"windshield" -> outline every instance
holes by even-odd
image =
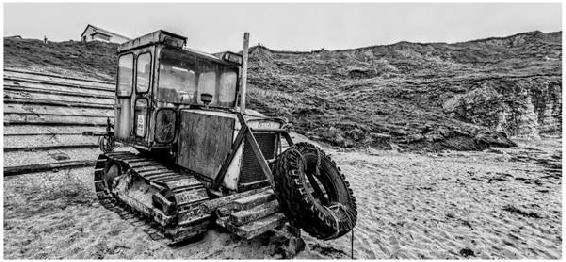
[[[188,104],[204,104],[201,100],[201,94],[208,94],[212,96],[211,106],[232,107],[235,105],[237,84],[238,79],[237,72],[237,67],[225,65],[205,58],[201,58],[186,51],[170,50],[162,50],[159,70],[159,86],[157,94],[157,99],[169,102]]]

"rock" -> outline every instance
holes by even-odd
[[[367,148],[366,149],[367,154],[374,156],[378,156],[381,155],[378,149],[377,151],[375,148],[369,147]]]
[[[391,135],[383,133],[371,133],[371,135],[377,139],[391,139]]]
[[[348,72],[348,76],[353,79],[359,79],[370,78],[374,76],[376,74],[375,71],[368,68],[362,67],[356,67],[352,66],[347,68]]]
[[[511,205],[507,205],[502,208],[503,211],[511,212],[509,213],[515,213],[526,217],[537,218],[541,218],[541,217],[538,213],[534,212],[525,211],[517,208],[517,207]]]
[[[345,132],[345,136],[355,141],[359,141],[364,139],[365,137],[365,133],[363,130],[359,129],[355,129],[350,131]]]
[[[440,133],[428,133],[424,135],[424,136],[427,142],[435,142],[440,141],[444,139],[444,135],[443,137]]]
[[[469,257],[471,256],[475,257],[474,251],[469,248],[464,248],[459,251],[459,254],[465,257]]]
[[[506,80],[495,80],[486,81],[474,87],[467,93],[456,95],[444,101],[442,108],[444,113],[456,118],[515,136],[538,138],[541,133],[554,133],[561,129],[561,100],[558,96],[562,93],[554,80],[545,78]]]
[[[387,150],[392,149],[391,140],[391,135],[383,133],[371,133],[370,136],[372,138],[372,142],[370,146],[380,149],[385,149]]]
[[[498,154],[502,154],[505,153],[501,150],[496,148],[489,148],[485,150],[487,151],[486,152],[494,153]]]
[[[425,138],[422,134],[412,134],[407,136],[407,140],[409,143],[413,143],[421,141]]]
[[[479,148],[498,147],[508,148],[511,147],[517,147],[517,144],[508,138],[506,134],[502,132],[492,132],[487,131],[483,132],[477,133],[474,139],[477,144]]]

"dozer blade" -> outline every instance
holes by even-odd
[[[127,152],[113,152],[100,155],[95,167],[94,182],[97,195],[101,204],[108,209],[117,213],[122,217],[132,221],[134,225],[140,225],[155,240],[162,240],[168,244],[175,244],[202,233],[206,231],[211,217],[211,213],[200,205],[209,199],[204,185],[192,176],[182,174],[154,160]]]

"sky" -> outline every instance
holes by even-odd
[[[25,38],[43,39],[44,34],[52,41],[80,40],[80,35],[88,23],[132,38],[161,29],[188,37],[188,47],[209,52],[228,50],[241,50],[243,32],[250,32],[250,46],[260,43],[270,49],[285,50],[348,49],[376,45],[392,44],[400,41],[419,42],[458,42],[495,36],[505,36],[517,33],[533,31],[551,32],[562,31],[562,3],[352,3],[287,3],[283,4],[269,3],[223,4],[217,3],[10,3],[4,3],[3,36],[20,35]]]

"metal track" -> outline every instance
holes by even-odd
[[[176,244],[182,241],[200,234],[206,231],[212,215],[200,205],[209,199],[206,189],[202,182],[189,175],[182,175],[178,172],[150,158],[144,157],[127,152],[112,152],[100,155],[95,167],[94,180],[97,195],[102,206],[118,214],[122,217],[131,221],[133,225],[140,227],[154,240],[161,241],[169,245]],[[169,199],[174,199],[173,204],[167,208],[154,206],[148,206],[134,198],[117,197],[107,189],[103,180],[106,165],[110,161],[121,165],[122,175],[128,172],[137,179],[142,179],[149,185],[159,189],[161,193],[167,195]]]

